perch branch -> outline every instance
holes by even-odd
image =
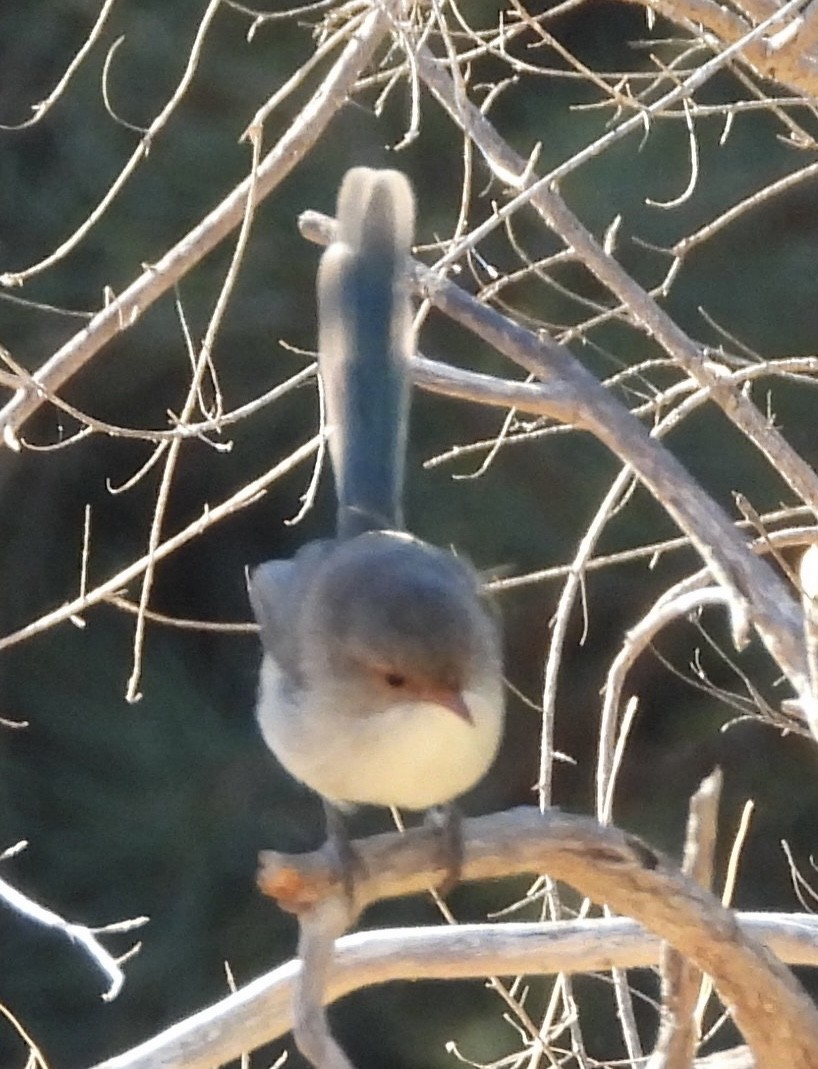
[[[530,809],[519,809],[469,821],[464,841],[464,876],[468,879],[489,879],[516,873],[548,872],[551,877],[567,882],[585,896],[633,918],[675,947],[710,977],[756,1057],[759,1069],[777,1069],[784,1056],[791,1069],[813,1069],[818,1062],[818,1011],[790,972],[760,945],[742,935],[733,914],[715,898],[631,836],[586,818]],[[401,835],[391,834],[371,837],[356,844],[364,873],[355,881],[355,905],[359,911],[376,900],[415,893],[437,884],[444,875],[434,832],[423,827]],[[264,854],[259,885],[294,912],[308,911],[329,896],[345,897],[336,869],[321,851],[302,857]]]
[[[502,924],[360,932],[338,939],[325,999],[330,1002],[362,986],[402,979],[446,979],[520,973],[578,972],[653,965],[658,960],[661,938],[672,942],[711,975],[754,1051],[756,1069],[813,1069],[818,1063],[818,1012],[787,969],[761,946],[762,941],[787,961],[818,965],[818,919],[804,915],[735,914],[664,862],[659,862],[638,840],[586,818],[525,808],[466,821],[464,873],[469,880],[545,871],[642,922],[643,926],[622,918],[554,924]],[[130,1051],[101,1063],[96,1069],[211,1069],[284,1034],[291,1026],[291,1002],[301,967],[295,959]],[[434,832],[418,828],[402,836],[390,834],[356,842],[364,873],[356,885],[358,907],[376,899],[421,891],[441,878]],[[296,857],[264,854],[260,881],[266,888],[322,897],[339,892],[326,858],[320,852]],[[707,1058],[697,1065],[715,1069],[719,1062]]]

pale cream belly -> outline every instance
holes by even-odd
[[[259,722],[265,740],[287,770],[295,777],[331,801],[390,806],[418,810],[446,802],[470,789],[486,772],[495,756],[502,728],[502,694],[463,693],[474,722],[470,724],[447,709],[431,703],[406,702],[371,717],[347,718],[341,725],[333,711],[312,710],[309,719],[298,715],[297,710],[281,710],[278,671],[267,657],[261,675]]]

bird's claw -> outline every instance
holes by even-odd
[[[436,832],[438,839],[437,853],[440,866],[446,875],[436,889],[441,898],[446,898],[461,880],[464,856],[464,847],[460,812],[454,804],[436,806],[428,810],[425,823]]]

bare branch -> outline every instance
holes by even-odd
[[[538,924],[471,925],[361,932],[338,939],[326,997],[329,1002],[358,987],[403,978],[453,978],[515,973],[579,972],[656,964],[661,938],[667,938],[710,973],[754,1051],[757,1069],[780,1069],[783,1050],[788,1068],[812,1069],[818,1062],[818,1013],[787,970],[755,941],[762,941],[787,960],[818,964],[818,922],[814,917],[758,914],[735,915],[629,836],[585,818],[527,808],[466,821],[465,872],[469,880],[542,870],[638,919],[655,934],[649,937],[639,925],[622,919]],[[129,1052],[102,1063],[97,1069],[210,1069],[283,1034],[291,1027],[290,1004],[301,966],[292,960],[213,1006],[175,1025]],[[403,835],[378,836],[355,843],[367,872],[357,886],[359,907],[377,898],[420,892],[440,876],[435,837],[426,829],[415,829]],[[279,893],[283,885],[316,898],[338,891],[325,857],[321,853],[289,857],[266,855],[260,883]]]
[[[698,1039],[695,1013],[702,974],[678,951],[666,945],[662,952],[662,979],[663,999],[662,1016],[655,1049],[644,1069],[691,1069]],[[718,768],[703,781],[690,801],[683,871],[704,888],[711,887],[718,823],[718,812],[723,776]]]
[[[256,177],[249,175],[201,222],[104,309],[45,362],[33,375],[34,383],[54,392],[81,368],[112,338],[132,326],[143,312],[241,223],[250,189],[255,188],[258,203],[267,197],[302,159],[318,140],[333,116],[351,91],[360,72],[377,50],[388,27],[388,16],[399,0],[383,0],[371,10],[358,32],[354,33],[334,65],[309,101],[276,145],[259,164]],[[18,391],[0,412],[0,429],[5,445],[15,449],[17,430],[42,404],[43,398],[35,388],[26,387]]]
[[[67,66],[63,74],[47,97],[32,106],[33,115],[28,119],[16,124],[0,124],[0,130],[21,130],[33,125],[41,120],[62,95],[73,77],[99,38],[112,8],[116,0],[105,0],[95,22],[81,46]]]
[[[59,262],[81,243],[96,223],[102,218],[143,159],[147,156],[157,135],[164,128],[186,93],[197,67],[208,28],[220,5],[221,0],[210,0],[197,31],[194,42],[188,54],[186,66],[178,85],[169,99],[149,127],[117,176],[107,189],[99,202],[70,236],[63,240],[55,250],[38,262],[24,269],[7,272],[0,276],[0,284],[7,286],[21,286],[29,279]]]
[[[526,198],[547,223],[582,260],[592,273],[619,298],[632,315],[701,386],[709,391],[711,398],[725,414],[759,450],[802,500],[818,515],[818,477],[806,462],[762,415],[757,408],[704,358],[700,347],[694,344],[665,311],[642,289],[598,242],[570,210],[552,185],[531,177],[526,161],[510,148],[478,108],[457,94],[451,79],[441,72],[429,54],[421,50],[417,58],[419,69],[429,87],[456,121],[464,124],[491,169],[503,181],[525,189]]]
[[[194,362],[193,372],[179,421],[184,425],[192,417],[206,372],[210,366],[216,339],[230,295],[234,288],[249,237],[256,204],[256,185],[260,140],[258,135],[253,137],[252,183],[248,192],[242,224],[230,264],[207,328],[199,353]],[[146,567],[142,577],[142,584],[133,643],[133,666],[126,690],[126,700],[133,703],[141,697],[138,690],[146,630],[146,615],[155,573],[156,551],[161,539],[162,527],[183,439],[177,437],[169,445],[156,498],[149,535]]]
[[[774,80],[803,95],[818,96],[818,58],[813,52],[818,33],[815,22],[818,17],[814,4],[806,5],[805,16],[796,14],[798,8],[805,6],[802,2],[787,5],[788,11],[780,21],[788,20],[775,36],[748,39],[751,23],[714,0],[687,0],[681,5],[664,0],[629,0],[657,11],[668,19],[705,27],[727,46],[740,45],[739,55],[757,74]],[[743,3],[743,7],[755,9],[755,17],[769,21],[777,15],[773,4]]]
[[[126,585],[143,574],[151,562],[156,562],[168,556],[190,540],[199,536],[215,523],[252,504],[265,492],[268,487],[317,450],[320,444],[320,436],[315,436],[262,476],[250,482],[214,508],[205,507],[200,517],[156,546],[153,552],[144,555],[96,587],[14,632],[0,639],[0,650],[7,648],[57,625],[78,617],[90,607],[118,596]]]
[[[41,905],[25,895],[0,877],[0,901],[35,923],[44,927],[57,930],[84,950],[90,959],[107,980],[108,986],[102,997],[107,1001],[113,1000],[120,991],[125,979],[119,964],[101,944],[90,927],[65,920],[53,911]],[[117,931],[137,927],[147,922],[148,918],[141,917],[115,924]]]

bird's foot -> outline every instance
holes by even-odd
[[[353,846],[341,811],[329,802],[324,801],[327,837],[324,849],[329,859],[330,864],[336,873],[348,899],[354,901],[354,888],[356,875],[363,873],[363,862]]]
[[[425,823],[438,834],[438,861],[446,874],[436,889],[441,898],[445,898],[460,883],[464,856],[464,849],[461,814],[454,802],[432,807],[427,811]]]

